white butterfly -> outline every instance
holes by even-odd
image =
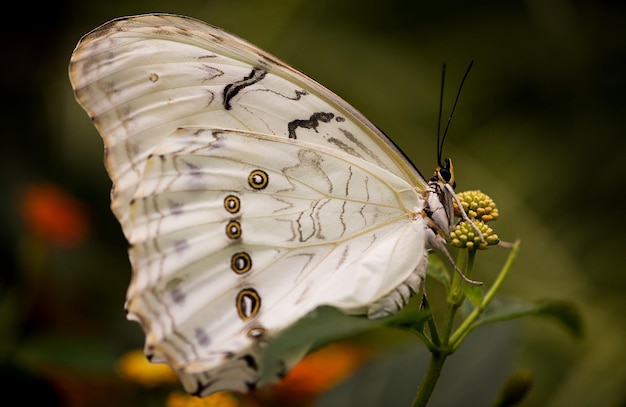
[[[348,313],[379,317],[394,313],[406,303],[425,279],[428,251],[435,248],[447,254],[444,239],[452,227],[453,173],[450,161],[428,183],[392,141],[350,105],[313,80],[251,44],[220,29],[191,18],[164,14],[153,14],[115,19],[82,37],[73,54],[69,70],[76,97],[92,119],[104,140],[107,170],[113,181],[111,206],[130,245],[129,253],[133,271],[126,304],[128,318],[140,322],[146,334],[145,353],[152,361],[170,363],[189,392],[202,396],[222,389],[247,390],[258,385],[262,346],[272,337],[320,305],[332,305]],[[284,371],[298,360],[285,360]]]

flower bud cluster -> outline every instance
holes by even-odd
[[[494,201],[487,195],[478,190],[468,191],[462,192],[457,195],[466,213],[470,219],[474,219],[486,222],[497,219],[499,217],[499,213]],[[454,205],[455,211],[455,215],[459,216],[460,214],[455,201]]]
[[[499,243],[499,237],[487,223],[498,218],[499,214],[498,210],[493,200],[489,196],[477,190],[462,192],[457,195],[465,212],[474,225],[472,225],[466,221],[459,222],[450,234],[451,243],[456,247],[462,248],[485,249],[491,245],[495,245]],[[484,241],[482,241],[474,226],[481,232]],[[455,202],[455,214],[460,215],[458,207]]]

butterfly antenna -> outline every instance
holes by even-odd
[[[443,98],[443,88],[444,80],[442,77],[442,84],[440,101],[438,135],[438,162],[439,166],[442,166],[441,162],[441,158],[443,150],[443,146],[450,127],[451,121],[460,97],[461,92],[463,88],[465,82],[473,65],[474,61],[470,61],[461,82],[455,99],[444,130],[443,134],[440,141],[440,131],[442,103],[441,101]],[[443,73],[445,77],[445,64],[444,62]]]
[[[437,163],[439,167],[443,167],[442,160],[442,151],[443,143],[441,140],[441,129],[442,115],[443,103],[444,85],[445,81],[446,65],[444,61],[442,68],[442,74],[440,94],[440,100],[438,117],[437,134]]]

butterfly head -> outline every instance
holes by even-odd
[[[455,181],[454,170],[452,162],[450,158],[445,158],[442,165],[441,163],[435,170],[433,176],[430,181],[435,182],[441,184],[448,184],[454,189],[456,185]]]

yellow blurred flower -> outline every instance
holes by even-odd
[[[124,379],[138,383],[146,387],[155,387],[166,384],[178,383],[178,378],[173,370],[167,364],[154,364],[149,362],[141,350],[134,350],[126,353],[120,358],[117,365],[118,375]]]
[[[166,402],[166,407],[237,407],[241,406],[239,398],[228,391],[215,393],[203,398],[199,398],[178,392],[171,392]]]

